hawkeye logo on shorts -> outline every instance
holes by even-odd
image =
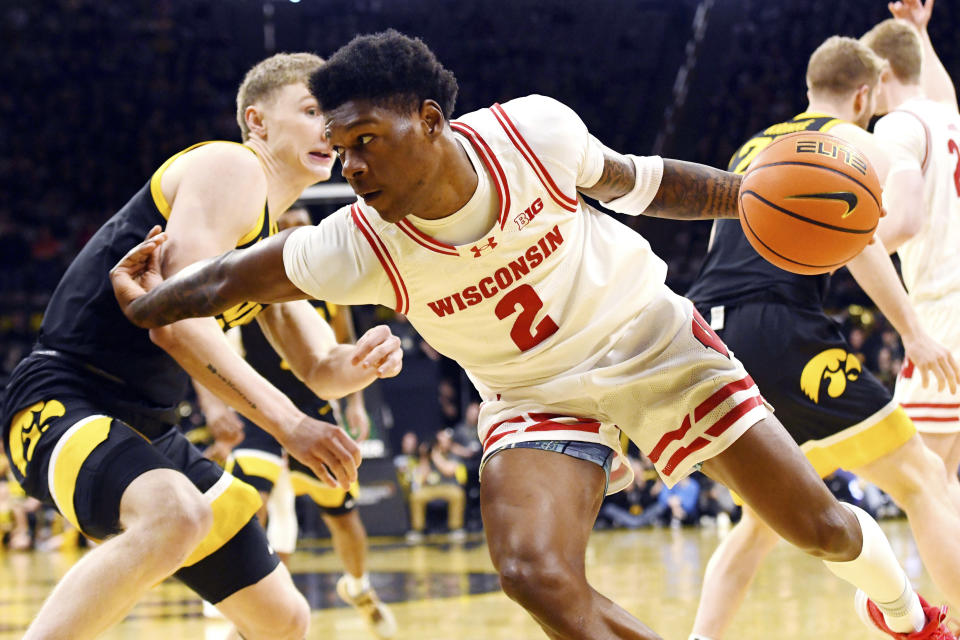
[[[837,398],[845,392],[848,381],[853,382],[859,378],[862,368],[861,364],[856,356],[838,348],[834,348],[823,351],[812,358],[804,367],[801,374],[800,386],[802,391],[815,403],[819,403],[819,397],[823,381],[828,380],[827,395],[832,398]]]
[[[849,192],[826,192],[822,193],[800,194],[786,197],[786,199],[806,199],[831,200],[844,202],[847,206],[846,211],[841,215],[841,219],[846,218],[854,212],[858,204],[858,199],[855,193]]]
[[[20,472],[21,476],[25,476],[27,463],[31,460],[36,446],[42,434],[49,428],[51,420],[63,416],[66,408],[58,401],[52,400],[45,402],[39,402],[23,410],[14,417],[12,424],[9,438],[11,460]]]

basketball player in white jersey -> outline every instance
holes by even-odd
[[[932,11],[933,1],[908,0],[890,4],[896,18],[883,21],[861,39],[890,64],[890,71],[881,78],[877,112],[887,114],[876,123],[875,137],[893,155],[894,164],[884,190],[884,201],[906,201],[915,206],[889,206],[892,215],[880,222],[879,233],[888,250],[899,253],[904,281],[913,304],[928,332],[956,356],[960,356],[960,331],[956,318],[960,307],[960,117],[954,85],[933,49],[926,27]],[[897,379],[896,396],[921,432],[926,444],[944,459],[954,501],[960,506],[960,484],[956,478],[960,459],[960,394],[923,385],[909,361]]]
[[[752,380],[688,302],[664,286],[666,266],[639,235],[579,200],[578,191],[599,198],[615,211],[685,219],[735,217],[739,177],[701,165],[615,153],[596,141],[574,111],[551,99],[533,95],[450,120],[457,82],[422,42],[392,31],[353,39],[311,77],[311,90],[324,108],[328,136],[343,165],[342,172],[360,198],[319,224],[214,259],[198,269],[158,285],[155,253],[163,238],[147,240],[113,270],[115,292],[128,317],[139,326],[152,326],[190,315],[206,315],[235,297],[276,300],[316,297],[343,304],[382,303],[403,313],[433,347],[461,363],[484,398],[478,433],[484,445],[481,501],[490,552],[506,595],[523,605],[551,639],[653,639],[659,636],[590,586],[585,577],[585,550],[604,492],[619,490],[631,480],[617,440],[621,430],[637,443],[670,486],[698,467],[736,491],[780,535],[822,560],[832,572],[861,588],[879,605],[890,628],[920,638],[946,638],[939,610],[921,605],[877,524],[860,510],[839,504],[765,405]]]

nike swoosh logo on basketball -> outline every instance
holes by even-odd
[[[847,210],[841,215],[841,219],[845,218],[852,214],[858,205],[858,200],[857,195],[851,192],[827,192],[823,193],[801,194],[786,197],[786,199],[815,199],[841,201],[847,204]]]

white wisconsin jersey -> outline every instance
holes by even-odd
[[[935,300],[960,291],[960,115],[951,108],[929,99],[911,99],[877,122],[875,131],[878,138],[892,149],[895,158],[907,159],[922,168],[924,179],[924,223],[919,233],[897,249],[901,260],[903,277],[913,302]]]
[[[576,114],[558,102],[539,96],[530,96],[465,115],[450,124],[463,145],[472,146],[494,185],[493,194],[499,201],[499,217],[491,229],[478,241],[457,246],[431,238],[405,219],[397,224],[387,223],[361,200],[333,214],[316,227],[297,230],[287,241],[283,256],[290,281],[312,296],[338,303],[382,303],[404,314],[428,343],[463,366],[486,399],[504,390],[541,383],[561,374],[589,370],[610,348],[641,309],[662,290],[667,268],[641,236],[608,216],[585,205],[577,193],[577,186],[591,186],[599,177],[599,168],[584,169],[589,146],[596,143]]]

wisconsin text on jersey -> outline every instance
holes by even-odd
[[[510,260],[505,267],[498,268],[493,274],[484,277],[476,284],[432,302],[427,303],[430,308],[439,318],[478,304],[484,300],[493,297],[500,291],[519,281],[533,269],[541,265],[564,241],[558,224],[553,229],[547,233],[515,260]]]

